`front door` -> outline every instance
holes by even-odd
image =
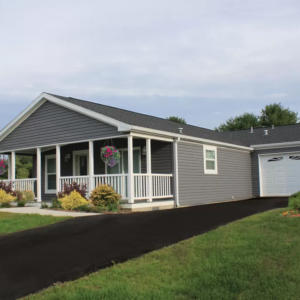
[[[88,152],[86,151],[78,152],[80,151],[76,152],[78,153],[74,152],[74,176],[85,176],[89,175],[89,165]]]

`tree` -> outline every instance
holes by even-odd
[[[183,118],[182,118],[175,116],[172,116],[165,118],[170,121],[183,124],[187,124],[186,120]]]
[[[29,178],[32,177],[33,161],[33,157],[31,156],[23,156],[17,155],[16,158],[16,178],[19,179]]]
[[[220,132],[226,131],[241,130],[248,129],[251,127],[259,127],[259,117],[252,113],[245,113],[241,115],[234,118],[233,117],[229,118],[225,123],[223,123],[214,129]]]
[[[298,112],[294,112],[292,111],[288,108],[284,108],[281,103],[276,103],[268,105],[261,111],[260,122],[261,126],[283,125],[294,124],[296,124],[299,120],[298,116]]]

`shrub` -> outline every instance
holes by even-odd
[[[118,210],[120,199],[121,201],[121,196],[115,192],[113,188],[106,184],[104,185],[100,185],[95,188],[92,192],[90,198],[94,206],[105,208],[106,208],[111,211],[116,210]]]
[[[11,206],[9,202],[5,202],[1,204],[0,203],[0,207],[3,208],[11,208]]]
[[[293,196],[296,194],[292,195],[289,199],[289,205],[288,205],[290,209],[296,210],[300,210],[300,194],[297,196]]]
[[[12,192],[12,196],[19,202],[19,201],[23,201],[24,200],[23,193],[21,191],[17,190]]]
[[[87,189],[87,185],[85,184],[78,184],[75,182],[73,182],[73,183],[69,185],[70,184],[64,183],[63,188],[63,192],[58,193],[57,197],[61,199],[71,194],[71,192],[75,191],[81,195],[81,197],[86,198]]]
[[[86,204],[79,206],[73,209],[76,211],[91,212],[93,211],[93,206],[92,206],[89,204]]]
[[[22,201],[18,202],[18,207],[25,207],[26,203],[25,201]]]
[[[42,203],[41,205],[41,209],[45,209],[49,208],[48,204],[46,203]]]
[[[35,195],[33,191],[29,190],[23,192],[23,197],[24,201],[29,202],[33,202],[35,197]]]
[[[0,204],[14,201],[15,199],[11,194],[7,194],[4,190],[0,189]]]
[[[300,197],[300,191],[298,192],[297,192],[293,194],[289,197],[289,199],[293,198],[297,198]]]
[[[0,189],[4,191],[8,194],[12,194],[13,192],[13,182],[11,182],[8,184],[2,181],[0,183]]]
[[[62,204],[59,198],[53,198],[52,201],[51,208],[58,209],[62,208]]]
[[[69,210],[73,210],[78,207],[87,204],[87,200],[82,197],[81,194],[76,191],[72,191],[70,194],[61,199],[61,205],[63,209]]]

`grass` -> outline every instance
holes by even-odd
[[[27,300],[44,299],[50,300],[63,299],[75,300],[102,299],[112,300],[117,299],[146,299],[170,300],[199,299],[264,299],[300,299],[300,237],[299,233],[300,223],[300,218],[283,217],[280,213],[285,211],[281,209],[257,215],[238,221],[205,234],[149,254],[144,256],[96,273],[75,281],[58,285],[26,298]]]
[[[3,212],[0,211],[0,235],[11,233],[32,228],[39,227],[52,224],[61,221],[68,219],[68,217],[63,217],[45,216],[34,214],[19,214]]]

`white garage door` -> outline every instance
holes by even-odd
[[[261,191],[261,196],[287,196],[299,191],[300,191],[300,152],[298,153],[286,154],[264,155],[260,155],[260,169]]]

